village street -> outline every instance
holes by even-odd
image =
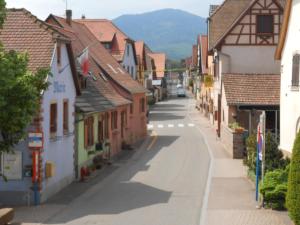
[[[132,157],[117,161],[112,167],[118,167],[114,172],[91,186],[79,196],[73,196],[74,199],[68,199],[70,194],[66,191],[50,200],[47,204],[36,209],[32,208],[26,208],[17,210],[16,220],[32,224],[88,224],[121,225],[127,224],[134,225],[164,225],[168,224],[177,225],[198,225],[200,221],[201,208],[206,185],[210,159],[208,151],[200,132],[189,118],[189,112],[194,110],[195,102],[190,98],[177,98],[159,103],[152,109],[150,115],[149,132],[151,136]],[[72,188],[70,192],[77,193]]]

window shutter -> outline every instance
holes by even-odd
[[[88,123],[87,122],[89,121],[85,120],[84,121],[84,148],[87,148],[88,146]]]
[[[91,121],[90,119],[91,123],[90,121],[91,125],[90,123],[91,129],[91,145],[94,145],[94,117],[91,117]]]
[[[300,69],[299,71],[300,67],[299,65],[300,61],[300,55],[298,54],[297,54],[293,56],[293,64],[292,79],[292,86],[294,86],[298,87],[299,85],[299,79]]]

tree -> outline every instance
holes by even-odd
[[[0,129],[1,133],[0,144],[0,151],[5,151],[7,152],[24,137],[26,128],[30,123],[35,115],[39,106],[39,101],[42,91],[46,89],[48,85],[46,78],[49,73],[49,69],[40,69],[34,74],[27,70],[28,62],[28,55],[25,53],[18,53],[14,51],[5,52],[2,47],[0,50]]]
[[[296,225],[300,225],[300,131],[297,135],[294,143],[292,156],[288,180],[288,188],[286,201],[286,205],[288,209],[290,216],[295,223]]]

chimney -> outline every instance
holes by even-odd
[[[67,24],[71,26],[72,18],[72,10],[66,10],[66,20]]]
[[[83,19],[86,19],[86,17],[83,13],[81,18]]]

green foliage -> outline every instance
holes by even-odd
[[[286,201],[287,201],[287,206],[290,216],[295,223],[295,225],[300,225],[300,133],[298,133],[295,141],[294,144],[291,162],[288,180],[288,189]]]
[[[193,87],[194,82],[193,79],[190,79],[189,82],[189,86],[192,87]]]
[[[0,28],[2,28],[2,26],[6,17],[6,7],[5,9],[6,5],[5,0],[0,0]]]
[[[282,153],[278,148],[278,146],[277,142],[273,136],[269,131],[266,135],[266,142],[265,163],[265,172],[272,171],[276,169],[285,169],[285,167],[290,163],[289,159],[285,159]],[[253,134],[248,137],[248,138],[246,142],[247,150],[247,156],[244,160],[245,165],[247,165],[249,169],[255,171],[256,169],[257,144],[257,134]]]
[[[12,51],[6,52],[2,47],[0,50],[0,129],[1,133],[0,144],[0,151],[11,151],[13,146],[19,142],[25,135],[25,129],[32,120],[36,113],[39,106],[39,102],[42,91],[49,87],[46,78],[49,73],[49,69],[40,69],[34,74],[27,70],[28,62],[28,55],[25,53],[19,53]]]
[[[269,207],[273,209],[281,210],[285,209],[285,201],[287,190],[287,186],[288,176],[289,166],[288,166],[284,169],[279,169],[272,171],[266,173],[264,179],[263,183],[260,186],[260,192],[263,196],[264,201],[267,207]]]

